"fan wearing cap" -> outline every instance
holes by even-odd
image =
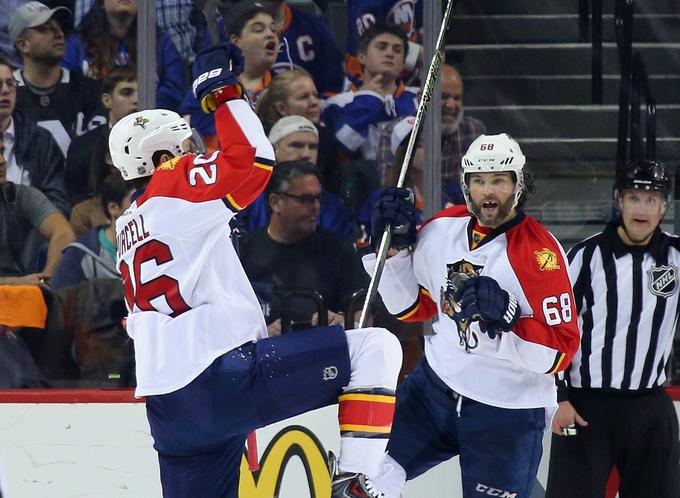
[[[279,119],[270,130],[268,137],[274,148],[277,163],[303,160],[316,167],[319,139],[317,127],[305,117],[294,115]],[[322,189],[318,219],[318,226],[323,229],[336,231],[353,241],[354,235],[350,219],[339,198],[333,194]],[[265,226],[269,223],[271,212],[267,204],[265,196],[262,194],[239,216],[244,230],[251,230]]]
[[[612,469],[615,465],[620,476],[620,497],[674,498],[680,496],[680,448],[677,417],[672,401],[663,387],[676,331],[680,301],[678,269],[680,265],[680,237],[664,232],[660,226],[671,200],[672,180],[667,167],[655,161],[638,159],[628,162],[615,181],[614,200],[619,215],[599,233],[575,245],[569,252],[569,270],[574,286],[578,322],[582,329],[580,348],[561,377],[558,396],[559,408],[553,420],[549,475],[546,496],[553,498],[602,498]]]
[[[416,210],[409,189],[389,188],[381,195],[373,214],[372,239],[376,247],[387,224],[392,228],[391,257],[387,260],[378,289],[387,310],[402,321],[415,322],[432,319],[433,334],[425,336],[425,357],[413,373],[402,383],[398,391],[393,433],[373,485],[388,498],[399,498],[406,480],[412,479],[447,459],[461,455],[463,496],[475,496],[490,490],[503,490],[507,496],[530,497],[541,457],[543,433],[557,406],[554,374],[566,367],[578,347],[579,335],[567,260],[559,243],[547,229],[520,210],[527,193],[526,159],[516,141],[505,134],[479,136],[463,156],[461,185],[467,205],[445,209],[423,224],[416,233]],[[366,272],[372,272],[377,258],[372,254],[363,257]]]
[[[72,139],[106,122],[106,118],[100,112],[100,85],[95,81],[77,72],[73,72],[61,67],[66,51],[63,28],[71,20],[71,11],[63,7],[50,9],[41,2],[31,1],[19,7],[12,17],[10,25],[10,38],[22,60],[23,68],[14,70],[14,77],[17,81],[17,108],[24,112],[29,118],[50,131],[65,157]]]

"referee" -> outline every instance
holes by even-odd
[[[621,478],[619,497],[624,498],[680,498],[680,450],[677,419],[673,403],[662,386],[666,378],[666,366],[672,346],[679,303],[680,238],[661,231],[659,225],[666,212],[671,192],[671,182],[664,166],[652,161],[628,162],[625,172],[617,179],[614,197],[621,216],[601,232],[577,244],[568,254],[581,335],[581,346],[558,389],[559,407],[552,424],[553,433],[546,498],[604,498],[608,476],[615,465]]]

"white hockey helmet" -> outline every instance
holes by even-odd
[[[109,149],[114,166],[121,172],[122,177],[126,180],[152,175],[155,168],[152,158],[156,151],[168,151],[177,156],[184,154],[183,142],[192,135],[192,130],[187,122],[175,112],[162,109],[135,112],[123,118],[115,124],[111,130],[109,138]]]
[[[520,197],[525,188],[523,170],[526,160],[517,142],[505,132],[497,135],[481,135],[472,142],[461,161],[462,171],[460,178],[462,189],[467,203],[470,204],[469,189],[466,176],[472,173],[509,172],[514,173],[515,179],[515,188],[513,208],[517,206]]]

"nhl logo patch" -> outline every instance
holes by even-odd
[[[665,265],[663,266],[656,266],[647,271],[649,278],[649,288],[653,295],[667,298],[674,294],[678,290],[677,267],[673,265]]]

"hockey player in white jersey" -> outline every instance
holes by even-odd
[[[412,479],[453,456],[460,455],[464,497],[499,496],[529,498],[541,457],[543,431],[557,404],[553,374],[565,368],[578,347],[579,337],[567,262],[560,244],[543,226],[520,211],[525,195],[524,157],[517,143],[507,135],[482,135],[472,143],[462,161],[462,188],[468,205],[446,209],[422,225],[416,235],[414,210],[408,189],[392,188],[384,191],[373,216],[373,238],[379,240],[386,224],[393,226],[393,248],[378,289],[388,310],[403,321],[421,321],[432,317],[434,335],[425,336],[425,358],[398,389],[393,431],[379,472],[373,482],[385,498],[399,498],[406,480]],[[374,254],[363,257],[367,271],[372,271],[376,258]]]
[[[113,162],[127,180],[150,177],[148,185],[135,193],[131,207],[116,221],[118,267],[123,277],[128,311],[127,329],[135,344],[137,382],[136,395],[146,397],[147,414],[159,459],[163,494],[167,498],[237,498],[245,435],[258,427],[333,403],[339,403],[341,448],[333,490],[337,496],[361,498],[369,496],[370,483],[364,476],[375,473],[389,435],[394,407],[394,391],[401,362],[399,341],[386,330],[375,328],[344,332],[339,326],[303,331],[268,339],[261,308],[237,257],[230,238],[229,220],[259,195],[270,177],[275,156],[261,125],[246,99],[237,77],[242,60],[238,48],[226,43],[198,53],[194,67],[194,90],[205,111],[213,112],[221,149],[210,154],[188,154],[184,143],[192,133],[187,123],[174,112],[163,110],[140,111],[125,117],[112,128],[109,141]]]

